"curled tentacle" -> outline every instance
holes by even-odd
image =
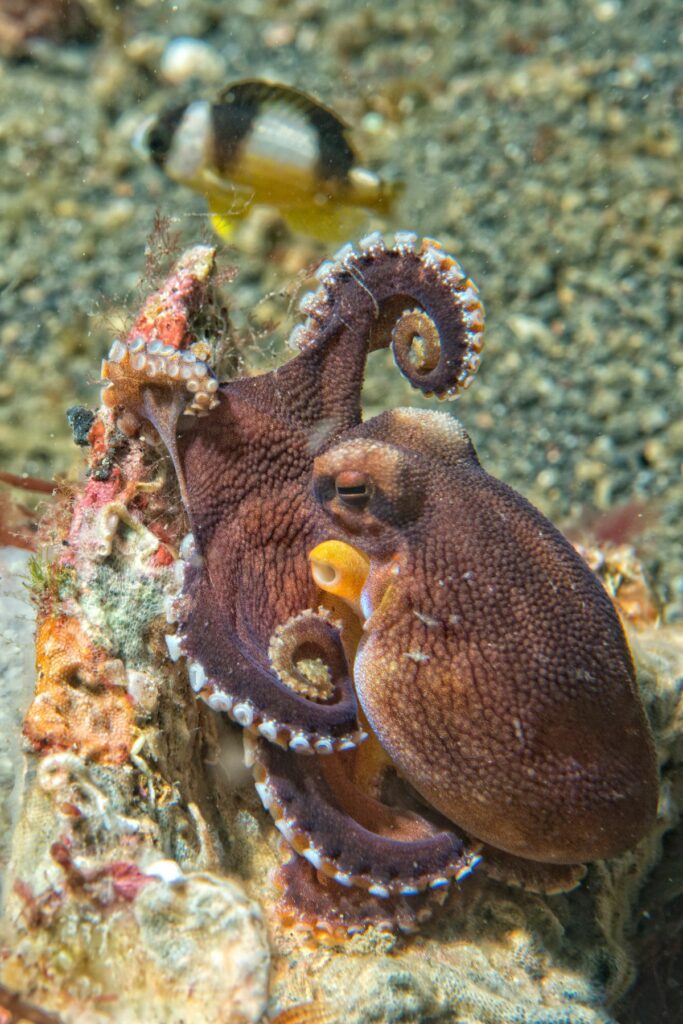
[[[119,406],[138,413],[156,425],[156,410],[148,405],[147,396],[151,394],[156,406],[165,399],[165,404],[178,402],[178,412],[195,413],[203,416],[216,406],[218,385],[207,361],[206,345],[200,341],[184,352],[157,339],[149,341],[137,336],[127,346],[117,340],[112,345],[102,368],[102,377],[109,382],[102,394],[104,405],[113,408]]]
[[[289,344],[304,351],[323,349],[342,335],[344,347],[363,349],[363,357],[370,351],[391,345],[399,369],[414,387],[429,397],[452,398],[469,385],[478,366],[483,345],[484,312],[477,288],[455,259],[446,253],[437,242],[425,238],[420,244],[415,234],[399,231],[392,245],[387,245],[379,234],[375,233],[361,240],[358,249],[349,244],[318,268],[319,289],[303,296],[299,308],[308,318],[292,330]]]
[[[192,319],[204,301],[214,268],[215,250],[207,246],[195,246],[182,256],[161,288],[147,299],[124,343],[115,339],[102,366],[102,377],[107,383],[102,392],[104,406],[150,419],[156,425],[159,408],[170,404],[176,409],[175,420],[181,411],[203,415],[215,407],[218,385],[210,366],[210,346],[194,337],[191,327]],[[152,405],[145,399],[149,393],[152,397]]]
[[[296,616],[277,631],[271,646],[274,656],[272,666],[265,663],[258,648],[240,640],[224,629],[220,621],[221,609],[209,600],[202,600],[201,592],[206,583],[201,580],[199,601],[181,598],[171,602],[169,617],[178,620],[178,632],[168,639],[171,657],[187,656],[190,685],[214,710],[225,712],[239,725],[281,747],[308,754],[352,749],[366,738],[358,723],[356,697],[337,627],[327,616],[309,611]],[[201,561],[190,551],[184,552],[193,560],[185,563],[184,575],[189,578],[201,572]]]
[[[480,858],[454,833],[439,829],[416,814],[395,811],[360,792],[349,781],[339,757],[302,761],[258,740],[254,743],[245,737],[248,753],[252,757],[257,789],[264,805],[291,846],[320,872],[343,886],[361,888],[376,897],[413,896],[426,890],[446,888],[452,879],[460,880],[470,873]]]
[[[269,648],[269,655],[272,667],[282,681],[298,694],[318,703],[328,703],[339,699],[341,686],[346,675],[346,664],[339,642],[339,627],[331,622],[325,608],[316,613],[308,609],[275,630]]]
[[[508,885],[519,887],[528,891],[549,894],[569,892],[578,886],[586,874],[586,866],[582,864],[555,864],[526,860],[507,854],[503,851],[488,846],[483,848],[487,875]]]
[[[179,259],[160,288],[147,299],[125,341],[115,339],[102,363],[101,376],[105,385],[102,391],[102,402],[116,417],[117,426],[130,437],[140,429],[140,420],[148,420],[157,431],[168,451],[177,474],[182,500],[188,507],[189,497],[177,445],[177,425],[182,414],[205,416],[217,405],[218,384],[211,362],[211,346],[196,336],[192,323],[206,299],[215,262],[215,250],[207,246],[194,246]]]
[[[427,388],[432,382],[432,378],[437,378],[443,371],[440,365],[442,356],[440,338],[434,321],[424,312],[416,310],[403,313],[393,329],[391,346],[395,361],[402,374],[410,381],[414,378],[419,379],[422,387]]]

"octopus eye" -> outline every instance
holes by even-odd
[[[370,499],[372,489],[370,480],[366,475],[358,471],[349,470],[340,472],[335,479],[335,494],[345,506],[357,510],[361,510],[366,507]]]

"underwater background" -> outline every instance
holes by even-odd
[[[581,0],[577,2],[320,2],[97,0],[0,1],[0,470],[34,476],[79,478],[83,463],[64,412],[68,406],[99,404],[98,363],[164,263],[194,241],[218,241],[221,265],[235,272],[224,293],[247,366],[272,366],[281,358],[307,267],[326,253],[325,245],[288,231],[273,211],[256,210],[230,243],[214,239],[203,197],[169,180],[135,149],[141,123],[168,105],[215,95],[230,80],[259,77],[282,82],[314,94],[348,122],[362,165],[404,185],[392,213],[380,226],[436,237],[461,260],[480,288],[487,312],[486,350],[475,383],[455,407],[488,470],[520,491],[575,540],[634,544],[654,587],[664,622],[683,622],[683,415],[681,133],[683,19],[679,4],[636,0]],[[683,836],[670,834],[662,867],[654,874],[636,938],[641,978],[614,1017],[622,1024],[683,1020],[681,925],[683,918]],[[420,403],[390,368],[390,355],[376,354],[366,387],[366,410]],[[178,45],[189,37],[202,46]]]

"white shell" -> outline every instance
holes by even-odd
[[[160,859],[144,867],[145,875],[155,877],[169,885],[184,883],[185,877],[176,861],[168,859]]]
[[[177,662],[182,657],[181,640],[179,636],[174,634],[165,634],[165,640],[170,659],[174,662]]]
[[[188,533],[183,538],[180,544],[179,551],[181,558],[186,560],[190,560],[195,551],[195,541],[192,533]]]

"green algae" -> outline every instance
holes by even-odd
[[[27,572],[25,585],[32,599],[38,604],[47,598],[60,603],[68,600],[76,594],[77,584],[75,573],[72,567],[58,563],[46,553],[39,553],[30,557],[27,564]]]
[[[112,561],[107,561],[98,567],[87,590],[81,596],[81,603],[87,617],[96,621],[107,634],[112,654],[132,667],[136,667],[147,661],[150,624],[163,612],[164,591],[156,580],[124,571]]]

